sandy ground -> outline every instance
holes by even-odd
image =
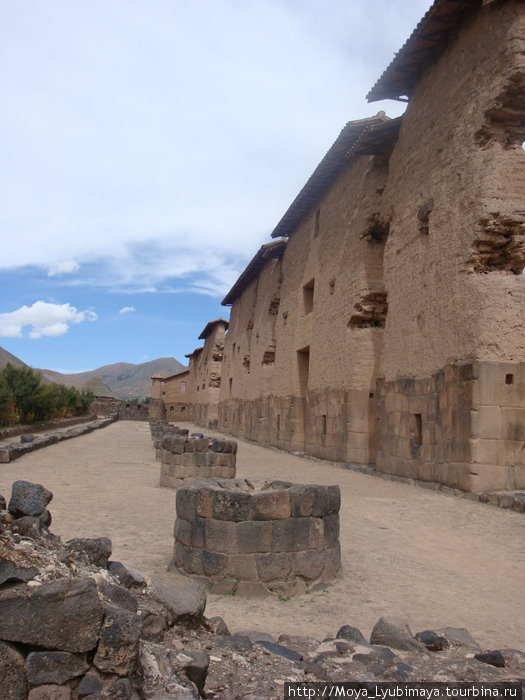
[[[340,535],[344,575],[325,592],[316,592],[285,601],[274,598],[251,600],[239,597],[208,595],[207,616],[222,615],[232,631],[255,629],[272,633],[305,634],[320,638],[334,634],[343,623],[359,627],[366,636],[381,615],[403,615],[409,619],[413,631],[446,626],[466,627],[482,645],[489,648],[516,647],[525,650],[525,515],[349,471],[327,462],[305,459],[239,441],[237,476],[275,478],[307,483],[340,484],[342,498]],[[55,493],[50,507],[53,517],[52,530],[62,538],[108,536],[113,542],[113,557],[150,574],[164,572],[173,547],[174,492],[158,486],[160,464],[155,461],[147,423],[121,421],[101,430],[31,453],[9,464],[0,464],[0,491],[8,500],[12,482],[18,478],[40,483]]]

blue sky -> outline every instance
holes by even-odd
[[[80,371],[119,361],[138,363],[163,356],[183,357],[199,345],[198,336],[209,319],[229,315],[219,302],[276,224],[347,121],[373,115],[381,109],[396,117],[403,108],[395,102],[367,104],[364,97],[430,5],[430,0],[197,0],[24,0],[4,0],[0,7],[0,146],[0,238],[3,244],[0,259],[0,345],[32,366],[67,371]]]

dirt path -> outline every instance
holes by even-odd
[[[207,616],[221,615],[233,631],[257,629],[273,633],[308,634],[321,637],[334,634],[342,623],[357,626],[367,636],[379,616],[399,614],[409,618],[413,631],[444,626],[466,627],[481,644],[490,648],[517,647],[525,650],[525,519],[524,515],[345,470],[329,463],[301,458],[239,441],[237,476],[275,478],[308,483],[339,484],[342,492],[341,539],[344,576],[325,592],[317,592],[286,601],[276,599],[252,600],[226,596],[208,596]],[[28,454],[10,464],[0,464],[0,491],[8,500],[12,482],[19,478],[41,483],[55,493],[50,507],[53,517],[52,530],[64,538],[107,536],[113,541],[113,557],[150,574],[164,571],[173,546],[174,492],[158,486],[160,464],[155,461],[147,423],[120,421],[102,430]]]

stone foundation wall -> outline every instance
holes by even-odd
[[[111,397],[95,397],[94,401],[92,402],[90,410],[97,414],[99,416],[115,415],[118,412],[122,402],[120,399]]]
[[[428,481],[439,482],[458,489],[477,492],[521,488],[525,487],[525,407],[525,363],[500,363],[479,362],[451,365],[427,378],[403,378],[390,382],[378,381],[378,398],[379,408],[377,469],[382,472]]]
[[[138,404],[121,402],[118,409],[118,414],[119,420],[126,420],[149,421],[149,404]]]
[[[268,396],[253,400],[229,399],[219,404],[219,428],[234,435],[291,451],[300,451],[306,454],[324,459],[361,464],[374,464],[376,457],[376,437],[377,409],[375,393],[363,390],[328,389],[323,391],[309,391],[307,397],[291,396],[286,397]]]
[[[212,480],[195,482],[177,489],[176,506],[174,565],[189,574],[204,577],[212,582],[212,591],[263,596],[269,592],[286,595],[303,592],[319,581],[331,581],[339,574],[340,566],[339,521],[340,495],[339,486],[300,485],[283,482],[254,482],[246,480]]]

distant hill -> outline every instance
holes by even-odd
[[[2,369],[9,363],[16,367],[27,367],[27,365],[21,360],[7,351],[0,347],[0,369]]]
[[[185,367],[173,357],[167,358],[161,358],[137,365],[121,362],[100,367],[91,371],[74,374],[65,374],[43,369],[39,370],[45,378],[55,382],[80,388],[94,376],[98,376],[114,395],[122,399],[143,399],[151,395],[151,378],[153,374],[167,375],[174,374]]]
[[[184,365],[172,357],[166,357],[139,364],[121,362],[100,367],[90,371],[73,374],[63,374],[52,370],[38,369],[46,383],[51,382],[82,388],[93,377],[98,377],[116,397],[127,400],[135,398],[142,399],[149,397],[151,392],[151,378],[152,374],[169,375],[174,374],[184,369]],[[29,366],[18,358],[0,347],[0,370],[8,363],[18,367]]]

